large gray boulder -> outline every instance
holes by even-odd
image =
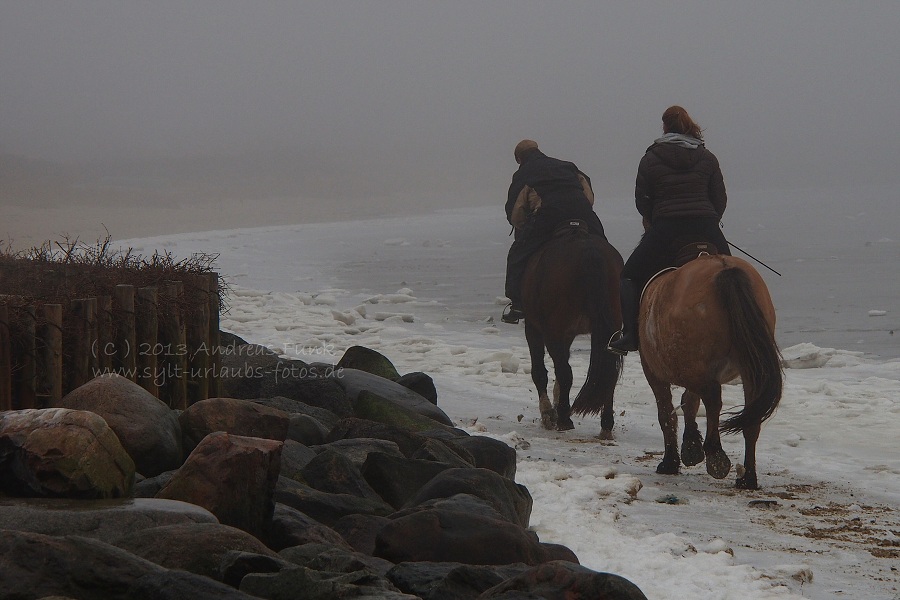
[[[221,576],[220,565],[224,557],[231,551],[250,552],[277,558],[276,553],[264,545],[260,540],[241,530],[217,523],[185,523],[157,527],[133,532],[122,536],[115,542],[116,546],[163,567],[170,569],[180,569],[215,579]]]
[[[354,407],[354,413],[363,418],[372,418],[359,413],[367,406],[360,406],[361,393],[367,392],[381,398],[388,400],[394,404],[413,413],[426,417],[443,425],[453,426],[452,420],[438,407],[419,394],[408,388],[389,379],[360,370],[350,368],[346,368],[334,375],[335,380],[343,388]]]
[[[252,600],[252,597],[211,579],[182,571],[171,571],[119,548],[98,540],[76,536],[57,537],[27,532],[0,530],[0,598],[29,600],[50,597],[76,598],[80,600],[157,600],[163,598],[189,598],[193,600]]]
[[[0,413],[0,491],[9,495],[29,497],[116,498],[130,495],[134,483],[135,471],[134,463],[104,419],[96,413],[62,408],[30,409]]]
[[[115,433],[122,445],[134,461],[137,472],[146,477],[151,477],[179,467],[183,460],[181,430],[176,413],[161,401],[137,384],[124,377],[113,374],[98,377],[77,388],[62,398],[59,407],[93,412],[101,416]]]
[[[192,504],[173,500],[146,498],[101,500],[36,499],[0,498],[0,529],[23,531],[55,536],[78,535],[111,542],[128,533],[165,525],[188,523],[218,523],[216,517],[206,509]]]

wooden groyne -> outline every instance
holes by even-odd
[[[143,269],[104,268],[100,265],[66,265],[6,258],[0,262],[0,411],[53,406],[67,393],[97,376],[116,374],[134,381],[172,408],[183,409],[195,402],[218,395],[219,353],[219,320],[222,307],[222,288],[219,274],[206,268],[196,269],[196,261],[188,264],[189,268],[173,269],[173,260],[140,263]],[[118,276],[129,283],[111,283]]]

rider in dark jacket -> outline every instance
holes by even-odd
[[[575,219],[583,220],[594,234],[604,235],[603,227],[593,208],[594,196],[589,179],[575,164],[547,156],[538,149],[537,143],[532,140],[522,140],[515,148],[514,155],[519,167],[512,179],[505,208],[508,221],[514,226],[515,237],[508,256],[505,292],[511,303],[501,320],[508,323],[516,323],[524,316],[521,300],[521,283],[529,257],[551,236],[555,228],[565,221]]]
[[[714,244],[720,254],[730,254],[727,241],[718,225],[727,206],[727,197],[722,173],[716,156],[705,148],[700,128],[681,106],[672,106],[665,111],[662,118],[664,135],[651,145],[640,162],[636,180],[635,201],[638,212],[642,215],[645,231],[639,244],[626,262],[623,270],[620,290],[623,319],[622,336],[608,345],[611,351],[622,354],[639,348],[637,325],[641,290],[649,279],[664,268],[674,266],[677,252],[685,244],[704,241]]]

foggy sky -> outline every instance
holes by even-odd
[[[415,179],[420,174],[501,197],[515,167],[511,149],[520,138],[535,138],[546,153],[577,162],[601,192],[631,193],[639,157],[660,131],[660,115],[669,104],[682,104],[706,130],[707,146],[719,157],[729,189],[899,183],[900,107],[900,4],[894,0],[855,2],[845,0],[720,2],[654,0],[622,2],[347,0],[285,2],[209,0],[139,2],[0,0],[0,153],[67,162],[198,158],[206,156],[265,156],[283,150],[298,161],[297,172],[338,171],[364,190],[366,180]]]

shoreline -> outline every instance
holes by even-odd
[[[274,199],[238,201],[202,200],[183,205],[163,204],[159,205],[99,203],[74,206],[39,206],[7,205],[3,207],[4,216],[0,226],[0,245],[15,252],[27,250],[44,244],[76,240],[89,245],[110,237],[111,241],[213,231],[285,225],[334,222],[427,214],[444,209],[479,205],[474,202],[462,202],[449,206],[447,202],[438,203],[432,198],[421,200],[398,198],[315,199],[303,198],[272,198]]]

